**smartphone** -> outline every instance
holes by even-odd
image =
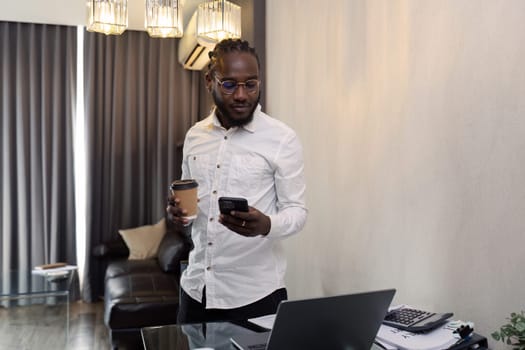
[[[220,197],[218,200],[219,205],[219,209],[222,214],[230,214],[231,211],[235,211],[248,212],[248,203],[246,199],[245,198],[235,197]]]

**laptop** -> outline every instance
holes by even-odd
[[[281,302],[277,311],[273,328],[270,332],[233,335],[230,340],[235,347],[241,350],[292,350],[296,349],[305,350],[317,350],[322,349],[339,350],[355,350],[370,349],[395,293],[395,289],[311,299],[286,301]]]

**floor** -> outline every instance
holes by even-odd
[[[65,349],[70,350],[97,350],[110,349],[108,331],[103,322],[103,302],[85,303],[79,302],[70,303],[69,337],[66,337],[66,316],[67,309],[64,304],[56,305],[41,305],[19,306],[7,308],[0,306],[0,350],[37,350]]]

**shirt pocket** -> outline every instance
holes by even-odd
[[[272,180],[272,172],[270,167],[264,158],[258,156],[248,155],[237,155],[232,157],[231,167],[228,178],[228,192],[233,195],[240,196],[247,198],[254,196],[270,183],[273,187]]]
[[[187,162],[191,178],[197,181],[198,185],[199,198],[201,193],[207,193],[209,189],[210,176],[209,172],[211,171],[210,156],[206,154],[192,154],[188,156]]]

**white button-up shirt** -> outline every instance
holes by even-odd
[[[199,212],[192,226],[192,238],[195,248],[190,252],[188,268],[182,274],[181,285],[185,292],[197,301],[202,301],[202,290],[206,285],[206,308],[237,308],[254,302],[283,287],[286,262],[280,239],[298,232],[304,226],[306,219],[304,167],[301,144],[295,132],[283,123],[263,113],[258,105],[251,123],[241,127],[223,128],[214,112],[210,116],[194,125],[186,135],[183,152],[182,179],[192,178],[198,182]],[[245,197],[250,205],[271,218],[271,228],[268,236],[245,237],[230,230],[218,222],[219,213],[218,200],[220,196]]]

